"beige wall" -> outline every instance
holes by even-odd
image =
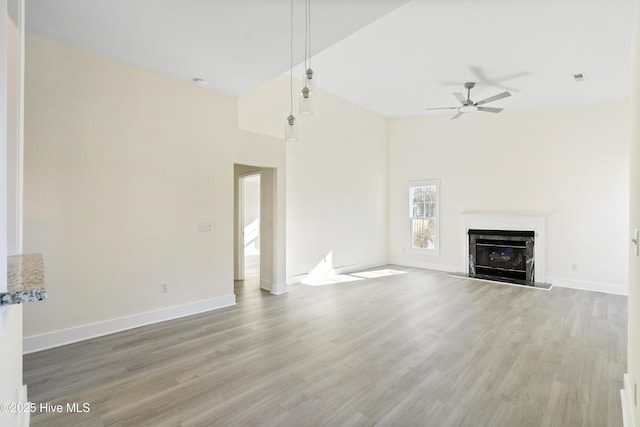
[[[387,262],[387,180],[387,142],[388,120],[328,93],[320,92],[314,106],[316,114],[310,117],[300,117],[294,104],[294,114],[300,127],[299,142],[287,142],[287,277],[309,273],[329,252],[333,252],[333,268],[355,269]],[[283,75],[239,100],[239,126],[244,129],[283,138],[285,118],[289,113],[289,79]],[[294,90],[298,90],[300,82],[296,80]]]
[[[234,162],[269,168],[273,175],[272,222],[268,225],[273,231],[269,289],[275,293],[286,292],[285,265],[285,146],[282,140],[237,129],[237,101],[214,92],[166,78],[33,35],[28,35],[25,146],[25,251],[44,253],[49,300],[25,310],[25,352],[149,323],[233,304],[234,192]],[[199,231],[202,223],[212,223],[212,231]],[[168,293],[162,293],[162,284],[168,284]]]
[[[390,135],[390,251],[391,261],[460,272],[463,228],[460,214],[465,211],[546,213],[547,217],[547,280],[557,284],[579,287],[600,287],[612,291],[625,292],[627,283],[627,254],[629,110],[627,105],[600,106],[553,109],[539,111],[506,111],[497,115],[469,114],[452,121],[447,116],[433,118],[392,120]],[[433,178],[441,179],[441,256],[419,255],[408,252],[407,181]]]
[[[200,88],[165,78],[28,34],[26,66],[25,193],[25,250],[45,254],[49,300],[25,309],[25,335],[30,336],[208,300],[214,307],[218,298],[233,298],[233,177],[234,143],[237,139],[235,100]],[[199,223],[212,222],[213,232],[199,232]],[[169,293],[161,293],[162,283],[168,283]]]

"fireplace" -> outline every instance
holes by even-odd
[[[511,281],[518,283],[534,284],[534,244],[535,232],[527,230],[502,230],[468,229],[469,241],[469,276],[492,279],[493,278],[505,281]]]

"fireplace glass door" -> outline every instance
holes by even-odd
[[[476,240],[476,274],[482,274],[496,276],[508,277],[522,280],[526,280],[526,242],[483,239]]]

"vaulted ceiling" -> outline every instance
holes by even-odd
[[[470,95],[475,101],[508,89],[513,95],[490,105],[512,109],[542,108],[624,102],[629,98],[633,0],[311,0],[311,37],[312,63],[320,88],[386,117],[407,117],[452,113],[448,111],[429,112],[424,108],[455,106],[457,102],[450,92],[464,92],[464,82],[471,81],[478,83]],[[290,69],[290,0],[27,0],[27,31],[186,82],[198,77],[209,81],[207,88],[239,98]],[[294,64],[301,64],[304,52],[304,0],[294,0]],[[295,76],[302,76],[303,66],[297,65],[294,70]],[[584,73],[584,81],[576,82],[573,75]]]

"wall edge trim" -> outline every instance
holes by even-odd
[[[634,415],[633,400],[630,381],[628,374],[625,373],[623,377],[623,387],[620,391],[621,397],[621,401],[623,417],[623,427],[634,427],[635,425]]]

